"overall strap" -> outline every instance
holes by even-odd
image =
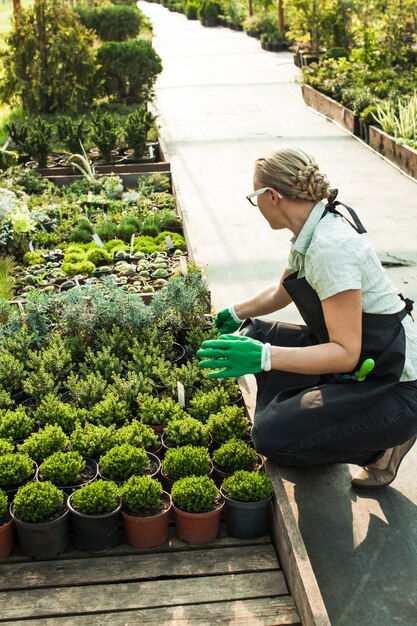
[[[356,213],[351,207],[341,202],[335,200],[338,192],[336,189],[332,198],[326,205],[325,210],[322,217],[328,213],[333,213],[337,214],[346,219],[341,212],[336,209],[336,206],[342,206],[346,208],[352,219],[354,223],[349,220],[345,220],[360,234],[362,234],[367,232]]]

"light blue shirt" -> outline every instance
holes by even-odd
[[[299,235],[291,240],[292,245],[288,261],[288,270],[298,271],[299,277],[304,277],[322,300],[347,290],[360,289],[362,296],[362,308],[365,313],[380,314],[389,314],[401,311],[404,306],[375,252],[365,235],[360,235],[340,215],[329,213],[321,219],[325,209],[325,203],[319,202],[314,206]],[[417,380],[417,326],[407,314],[402,323],[405,331],[406,339],[406,358],[400,382]]]

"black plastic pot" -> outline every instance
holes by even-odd
[[[94,553],[99,553],[108,551],[117,545],[118,537],[119,513],[121,506],[121,501],[115,511],[101,515],[88,515],[81,513],[74,508],[71,501],[72,495],[68,499],[68,506],[71,513],[77,548],[83,550]]]
[[[226,496],[222,490],[220,490],[225,500],[225,510],[227,531],[231,535],[239,538],[248,539],[256,538],[264,535],[269,532],[271,519],[270,518],[270,505],[272,496],[268,499],[256,502],[245,502],[233,500]]]
[[[13,503],[10,507],[10,513],[15,523],[21,549],[24,554],[36,560],[46,560],[55,558],[65,550],[68,544],[68,518],[69,511],[67,507],[61,516],[55,519],[49,521],[32,523],[22,521],[14,514]]]

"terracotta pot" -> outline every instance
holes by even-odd
[[[121,511],[128,542],[131,546],[138,548],[149,548],[159,546],[165,542],[168,538],[169,524],[169,517],[172,506],[172,501],[169,493],[163,491],[163,500],[167,504],[167,508],[161,512],[154,515],[146,516],[133,516]]]
[[[215,539],[219,529],[221,513],[224,506],[224,500],[222,499],[215,509],[211,511],[200,513],[190,513],[180,510],[173,503],[173,509],[175,514],[176,532],[178,538],[191,544],[196,544],[200,545],[209,543]]]
[[[13,520],[9,519],[7,522],[0,526],[0,559],[4,559],[9,555],[13,548],[14,543],[13,532]]]

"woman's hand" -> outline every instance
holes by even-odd
[[[206,359],[199,363],[200,367],[218,370],[207,374],[211,378],[238,377],[247,374],[254,374],[271,368],[270,363],[270,344],[264,344],[257,340],[248,337],[236,335],[222,335],[218,340],[208,340],[203,342],[203,349],[197,350],[197,355]]]

